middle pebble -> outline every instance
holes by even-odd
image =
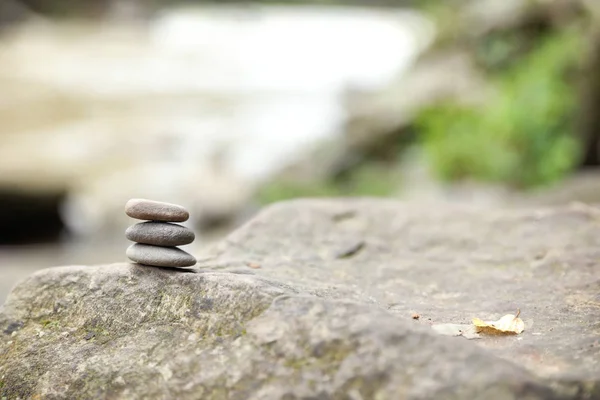
[[[129,227],[125,233],[126,238],[134,242],[159,246],[178,246],[190,244],[194,241],[195,235],[193,231],[183,226],[176,224],[164,222],[149,221],[149,222],[138,223]]]

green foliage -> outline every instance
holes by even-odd
[[[261,189],[257,196],[259,202],[264,204],[301,197],[331,197],[364,196],[383,197],[390,196],[399,187],[400,177],[398,169],[388,165],[382,164],[367,164],[352,172],[351,176],[343,182],[335,182],[331,180],[307,183],[280,180],[272,182]]]
[[[422,112],[417,120],[416,126],[420,132],[428,161],[439,177],[445,180],[456,180],[465,178],[506,183],[523,188],[548,184],[561,178],[574,167],[578,159],[578,148],[573,128],[576,100],[575,88],[567,79],[568,73],[577,63],[581,50],[580,36],[576,32],[566,31],[546,38],[518,64],[499,73],[493,80],[496,95],[486,104],[480,107],[466,106],[450,103],[439,104]]]

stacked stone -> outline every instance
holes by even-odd
[[[127,239],[136,242],[127,249],[126,254],[129,259],[140,264],[161,267],[189,267],[196,264],[196,259],[190,254],[176,247],[194,242],[195,234],[191,230],[176,223],[188,221],[189,213],[184,207],[173,204],[142,199],[131,199],[126,203],[125,212],[129,217],[147,221],[130,226],[125,233]]]

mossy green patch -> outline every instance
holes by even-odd
[[[42,325],[44,328],[45,329],[53,330],[60,329],[61,325],[61,324],[59,321],[55,320],[44,320],[43,322],[42,320]]]
[[[305,344],[304,349],[304,353],[302,357],[286,358],[283,365],[297,371],[308,368],[318,369],[322,373],[329,376],[335,373],[345,358],[355,350],[354,346],[350,343],[345,343],[339,340],[335,340],[315,345]]]

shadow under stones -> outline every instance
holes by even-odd
[[[131,265],[132,265],[139,268],[147,269],[149,268],[161,270],[166,272],[185,273],[195,273],[193,274],[200,272],[195,269],[191,268],[166,267],[156,266],[147,265],[139,263],[131,263]]]

